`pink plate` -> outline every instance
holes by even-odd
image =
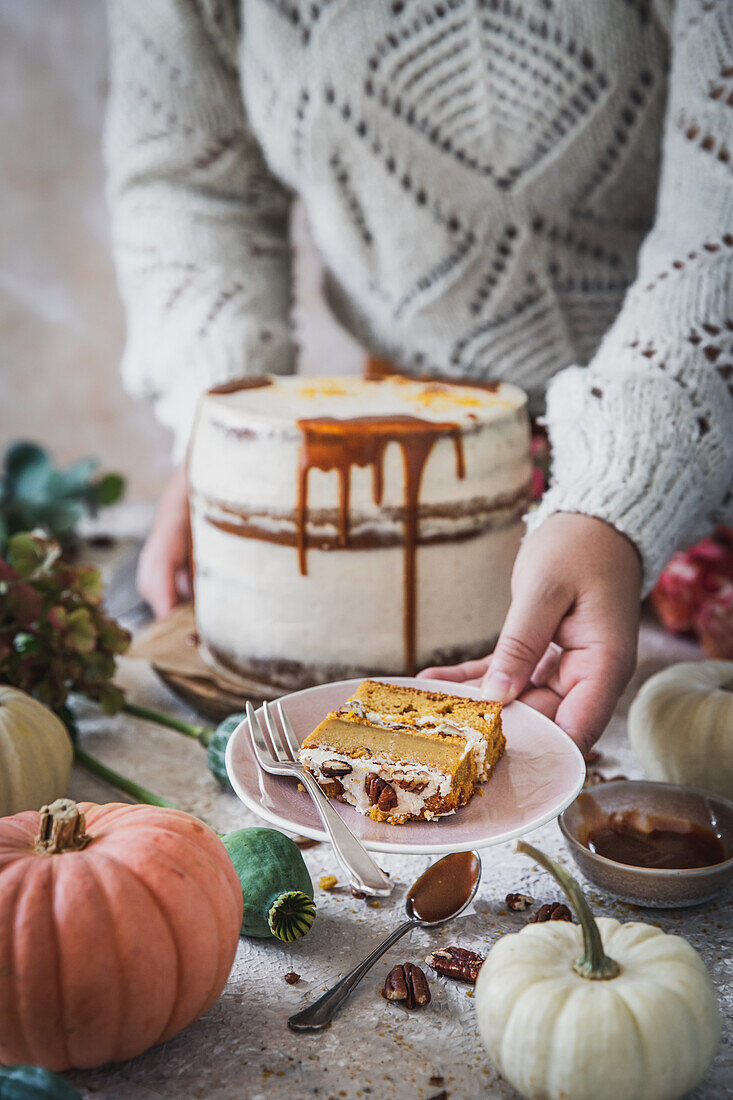
[[[375,822],[357,813],[352,807],[334,802],[346,823],[368,850],[385,852],[436,854],[487,847],[527,833],[555,817],[576,798],[584,783],[585,765],[579,749],[555,723],[523,703],[516,702],[504,708],[502,718],[508,747],[492,778],[470,802],[454,814],[432,821],[393,826]],[[227,773],[238,796],[249,809],[276,826],[321,841],[328,840],[317,812],[307,792],[298,790],[297,779],[276,777],[259,771],[246,727],[231,737],[226,754]],[[362,681],[354,679],[317,686],[284,696],[281,702],[301,742],[330,711],[338,708]],[[481,698],[477,687],[423,679],[384,677],[382,681],[442,691],[471,698]]]

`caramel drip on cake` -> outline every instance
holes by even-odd
[[[397,443],[402,451],[404,474],[404,641],[406,667],[409,675],[415,671],[416,564],[419,494],[424,467],[435,443],[439,438],[452,437],[455,446],[457,478],[462,479],[465,475],[463,444],[460,427],[452,422],[434,422],[410,416],[389,416],[369,416],[347,419],[326,417],[299,420],[298,425],[302,433],[297,506],[297,546],[301,574],[307,574],[308,476],[313,467],[326,471],[336,470],[339,478],[339,544],[346,548],[349,544],[351,466],[372,467],[374,504],[380,505],[382,500],[384,455],[389,443]]]

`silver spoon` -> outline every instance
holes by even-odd
[[[442,924],[463,912],[475,895],[481,878],[481,861],[477,852],[459,852],[446,856],[430,866],[415,882],[408,893],[405,904],[408,919],[391,932],[367,957],[313,1003],[289,1018],[288,1025],[292,1031],[319,1031],[327,1026],[365,975],[383,954],[408,931],[415,927],[433,927]]]

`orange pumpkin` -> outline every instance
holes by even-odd
[[[201,1016],[218,998],[228,978],[238,942],[243,906],[241,887],[225,847],[207,826],[184,812],[140,805],[80,803],[62,798],[39,812],[27,811],[0,820],[0,1063],[33,1063],[55,1071],[130,1058],[171,1037]]]

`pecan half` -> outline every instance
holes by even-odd
[[[329,797],[334,798],[343,793],[344,789],[343,785],[337,777],[326,781],[318,780],[319,784],[324,793]]]
[[[292,971],[285,974],[284,977],[285,982],[290,985],[293,985],[299,982],[301,977],[298,973]]]
[[[452,946],[433,952],[425,958],[426,963],[440,975],[471,984],[475,983],[481,966],[485,960],[485,956],[467,949]]]
[[[350,774],[353,770],[351,765],[347,761],[333,760],[326,760],[320,766],[320,771],[323,776],[327,778],[339,778]]]
[[[394,779],[394,783],[402,789],[409,792],[418,794],[425,790],[429,782],[416,779]]]
[[[382,992],[382,996],[389,1001],[402,1003],[406,1009],[411,1009],[424,1006],[430,1002],[431,996],[427,979],[421,968],[411,963],[407,962],[392,968],[386,978]]]
[[[571,911],[566,904],[557,901],[547,904],[542,904],[535,915],[531,918],[530,923],[539,923],[551,921],[565,921],[572,922],[573,919]]]
[[[522,893],[514,892],[506,895],[505,902],[508,909],[514,912],[519,911],[523,911],[530,907],[533,903],[534,899],[530,896]]]
[[[379,776],[375,773],[370,773],[366,776],[364,787],[371,804],[376,806],[383,812],[387,812],[397,805],[397,796],[392,786],[384,779]]]

